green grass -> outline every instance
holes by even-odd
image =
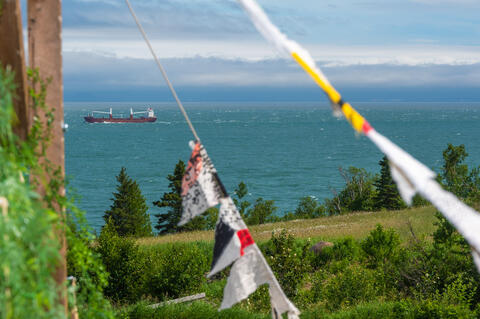
[[[431,206],[412,208],[394,211],[361,212],[329,217],[324,217],[315,219],[301,220],[296,220],[285,222],[272,223],[249,227],[253,237],[258,242],[262,242],[270,239],[272,233],[286,229],[297,238],[310,238],[316,240],[321,240],[330,241],[348,236],[358,239],[364,238],[377,224],[381,224],[385,228],[392,228],[396,230],[403,241],[407,241],[412,238],[412,230],[416,237],[430,236],[435,228],[435,208]],[[187,242],[200,241],[213,242],[214,236],[214,231],[196,231],[162,236],[142,238],[137,241],[142,245],[155,245],[176,242]]]

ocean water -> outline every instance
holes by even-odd
[[[357,136],[346,121],[333,116],[329,105],[324,103],[286,102],[282,103],[254,102],[237,103],[225,102],[205,103],[185,103],[188,113],[220,176],[228,191],[232,193],[240,181],[246,182],[249,192],[247,199],[252,202],[259,197],[275,200],[280,215],[295,209],[301,196],[311,196],[321,201],[344,186],[338,168],[353,166],[364,168],[373,173],[378,172],[381,153],[364,136]],[[65,134],[66,170],[71,186],[80,197],[79,207],[86,211],[87,220],[93,228],[98,230],[103,224],[103,213],[110,207],[112,195],[116,186],[115,178],[122,166],[126,167],[128,175],[138,182],[150,208],[151,222],[156,223],[154,215],[162,210],[151,205],[153,201],[159,200],[163,193],[169,191],[166,176],[171,173],[179,159],[187,161],[191,152],[187,144],[193,137],[179,110],[173,103],[87,103],[65,103],[65,122],[70,126]],[[352,103],[377,131],[386,136],[438,173],[442,164],[442,152],[448,143],[465,144],[469,156],[466,163],[476,166],[480,165],[480,103],[469,102],[451,103],[378,102],[374,103]],[[130,107],[140,111],[153,106],[158,119],[155,123],[133,124],[89,124],[82,119],[90,110],[106,111],[110,106],[115,114],[127,114]]]

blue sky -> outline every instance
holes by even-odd
[[[341,0],[259,0],[260,4],[284,33],[307,48],[334,85],[351,100],[372,99],[480,99],[480,0]],[[183,100],[255,100],[276,99],[325,101],[320,91],[304,72],[290,60],[282,58],[257,32],[241,9],[234,0],[130,0],[134,8],[175,86]],[[63,42],[65,93],[65,100],[110,101],[172,100],[165,85],[133,21],[123,0],[63,0]]]

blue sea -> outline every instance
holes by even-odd
[[[321,201],[344,185],[338,168],[352,166],[364,168],[373,173],[377,173],[382,155],[367,138],[355,134],[345,119],[333,117],[329,104],[304,102],[240,102],[186,103],[185,107],[223,182],[231,194],[241,180],[247,185],[249,192],[247,199],[252,202],[259,197],[275,201],[279,215],[295,209],[301,196],[311,196]],[[193,137],[175,103],[104,103],[66,102],[65,107],[65,122],[70,126],[65,134],[66,172],[73,190],[80,196],[79,207],[85,211],[89,224],[98,231],[103,224],[103,213],[110,207],[112,195],[116,187],[116,177],[123,165],[127,170],[127,174],[138,182],[150,208],[149,212],[155,224],[154,214],[161,211],[151,204],[169,191],[166,176],[172,172],[179,159],[187,161],[191,152],[187,144]],[[438,173],[442,164],[442,152],[448,143],[465,145],[469,156],[466,163],[472,166],[480,166],[480,102],[444,103],[386,102],[353,103],[353,105],[377,130]],[[88,124],[82,118],[93,110],[107,111],[111,106],[114,113],[127,115],[131,106],[137,111],[153,107],[158,118],[155,123],[133,124]]]

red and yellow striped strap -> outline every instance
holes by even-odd
[[[293,59],[307,72],[322,89],[326,94],[331,101],[333,103],[339,106],[347,120],[351,123],[352,126],[357,132],[367,134],[372,128],[365,118],[358,113],[348,102],[344,102],[341,96],[330,83],[326,82],[321,76],[304,61],[297,53],[293,52],[292,55]]]

